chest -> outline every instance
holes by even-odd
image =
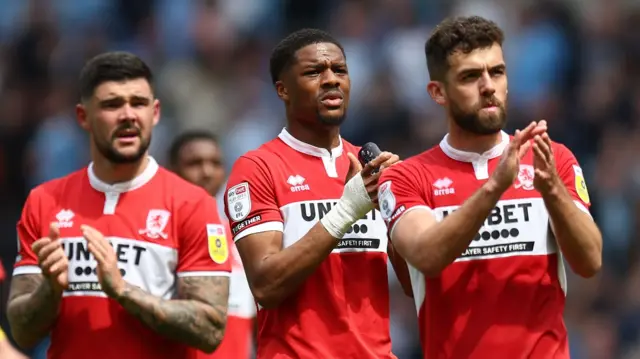
[[[174,272],[177,265],[179,243],[176,213],[170,203],[165,203],[161,198],[154,198],[143,192],[137,193],[132,192],[121,194],[115,200],[107,194],[95,191],[80,198],[71,197],[58,199],[53,206],[42,213],[41,235],[45,235],[51,222],[58,224],[62,244],[69,261],[69,269],[70,293],[77,295],[103,295],[97,283],[95,259],[88,249],[86,240],[82,236],[81,225],[87,225],[97,229],[112,246],[117,260],[118,266],[126,281],[139,286],[156,295],[166,296],[174,280]],[[105,208],[113,207],[111,213],[105,214]]]
[[[517,178],[492,209],[467,250],[459,257],[458,261],[496,258],[509,256],[550,254],[557,252],[557,246],[549,225],[549,216],[540,194],[533,186],[534,170],[532,163],[526,160],[521,163]],[[438,171],[431,181],[431,192],[425,194],[434,206],[435,217],[440,221],[455,211],[488,180],[479,178],[471,163],[464,163],[453,169],[445,169]],[[497,158],[488,162],[488,175],[492,174],[500,160]]]
[[[349,167],[348,155],[344,154],[335,158],[335,163],[328,163],[328,159],[311,157],[302,159],[298,161],[288,161],[281,166],[273,169],[272,174],[273,185],[280,211],[284,221],[284,247],[294,244],[303,236],[321,219],[332,209],[343,194],[345,181]],[[351,226],[333,253],[370,252],[386,252],[387,245],[386,226],[378,210],[372,210]]]

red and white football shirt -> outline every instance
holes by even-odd
[[[328,257],[294,294],[285,300],[278,308],[268,309],[259,308],[257,316],[258,326],[257,357],[266,359],[297,358],[392,358],[389,330],[389,298],[387,276],[387,244],[386,227],[378,211],[374,210],[357,222]],[[283,130],[279,137],[244,155],[235,163],[228,182],[225,207],[236,242],[251,234],[267,231],[283,231],[283,247],[290,247],[308,232],[342,195],[349,164],[346,152],[357,153],[358,148],[342,140],[339,146],[330,152],[299,141]]]
[[[200,351],[197,359],[246,359],[250,358],[254,333],[253,328],[254,319],[256,315],[256,305],[248,283],[242,262],[234,242],[230,240],[229,244],[230,250],[230,260],[232,269],[230,282],[227,323],[223,339],[221,343],[214,353],[208,354]],[[227,220],[225,222],[228,238],[232,238]]]
[[[19,251],[13,275],[37,274],[41,272],[30,246],[38,239],[48,235],[50,222],[57,222],[64,249],[69,259],[69,288],[64,292],[59,315],[51,334],[51,343],[48,353],[49,359],[194,358],[196,350],[158,335],[129,313],[115,301],[107,298],[101,290],[95,273],[96,261],[87,249],[87,244],[80,231],[80,225],[86,224],[98,229],[113,246],[117,256],[119,268],[126,281],[160,298],[171,299],[176,296],[176,279],[183,276],[229,276],[230,268],[225,230],[220,220],[215,201],[202,189],[185,181],[159,166],[151,157],[143,173],[132,181],[110,185],[98,180],[91,166],[62,178],[47,182],[32,190],[26,202],[18,225]]]
[[[427,359],[489,358],[569,359],[567,333],[563,319],[566,288],[565,270],[560,252],[549,223],[549,216],[540,194],[533,187],[533,152],[529,151],[521,162],[520,171],[514,185],[505,192],[466,251],[437,277],[427,279],[417,270],[409,265],[424,355]],[[468,153],[451,148],[445,136],[440,145],[390,168],[383,173],[379,193],[381,210],[392,235],[395,225],[402,216],[412,210],[429,210],[440,220],[461,206],[489,177],[498,164],[502,153],[511,138],[504,132],[502,143],[484,154]],[[553,148],[558,172],[578,207],[588,213],[589,200],[582,172],[574,156],[565,146],[554,143]]]

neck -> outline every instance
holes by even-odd
[[[101,180],[101,181],[111,185],[118,183],[130,181],[139,176],[146,168],[149,162],[149,158],[145,155],[139,160],[132,163],[120,164],[112,163],[102,156],[97,156],[93,155],[93,171],[96,177]]]
[[[313,146],[326,149],[330,151],[340,145],[339,126],[310,126],[299,120],[290,120],[287,125],[287,131],[295,138],[303,142]]]
[[[485,135],[480,135],[468,132],[455,125],[454,123],[449,126],[449,131],[448,142],[450,146],[458,150],[468,152],[483,154],[502,142],[502,131],[493,134]]]

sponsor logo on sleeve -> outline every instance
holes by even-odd
[[[206,227],[208,242],[208,247],[209,253],[211,258],[215,263],[222,264],[226,262],[229,256],[229,251],[224,226],[217,224],[207,224]]]
[[[379,199],[380,211],[382,216],[385,221],[389,221],[395,209],[396,205],[396,199],[391,189],[392,183],[390,180],[380,185],[378,192],[379,192]]]
[[[584,177],[583,172],[580,166],[574,165],[573,164],[573,168],[575,176],[575,185],[576,191],[579,197],[584,203],[588,204],[590,203],[590,199],[588,191]]]
[[[240,221],[244,219],[249,215],[251,208],[250,188],[248,182],[244,182],[230,188],[227,193],[226,199],[228,211],[232,221]]]

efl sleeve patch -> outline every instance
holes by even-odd
[[[229,250],[224,226],[217,224],[207,224],[206,227],[208,242],[208,248],[209,254],[211,258],[215,263],[222,264],[228,260],[229,256]]]
[[[228,211],[232,221],[240,221],[246,218],[250,213],[252,204],[251,203],[250,191],[248,182],[244,182],[230,188],[227,192],[226,198]]]
[[[583,173],[581,167],[577,165],[573,165],[574,174],[575,180],[575,188],[577,193],[580,198],[584,203],[588,204],[590,203],[590,199],[587,188]]]
[[[392,191],[392,181],[385,181],[379,188],[379,197],[380,211],[382,216],[385,221],[388,221],[391,217],[395,209],[396,205],[396,199]]]

